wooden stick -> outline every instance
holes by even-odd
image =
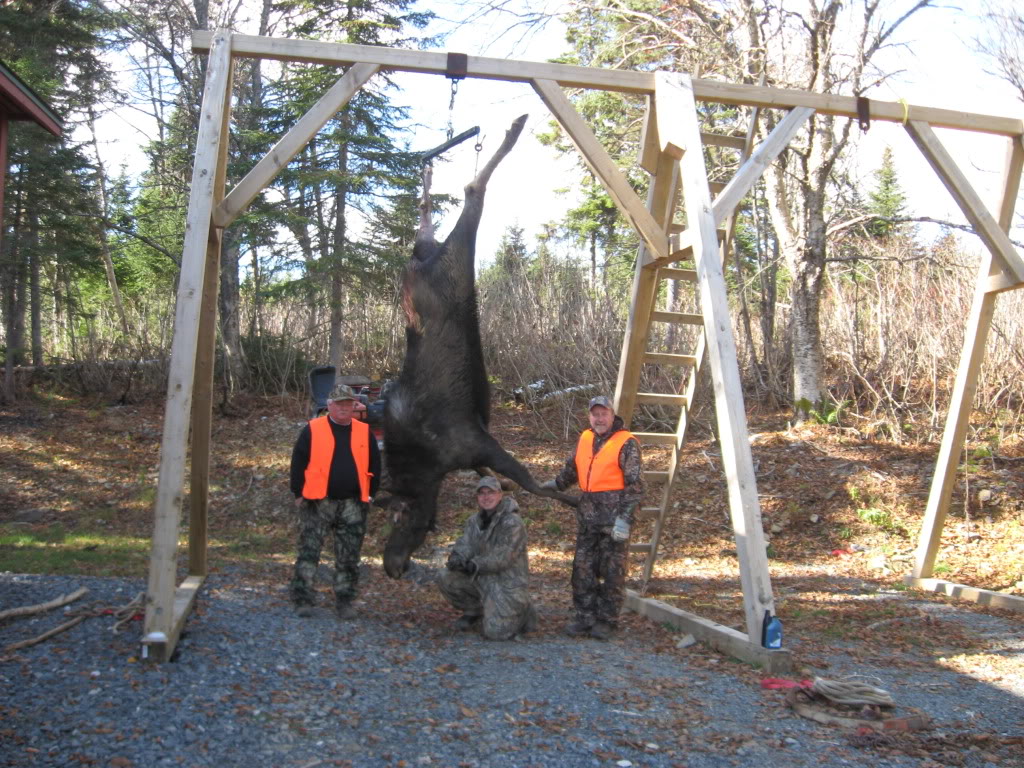
[[[22,616],[45,612],[54,608],[61,607],[78,599],[88,592],[87,588],[82,587],[74,592],[60,596],[48,602],[34,605],[26,606],[10,609],[0,612],[0,621],[19,616]]]
[[[5,647],[2,653],[6,654],[27,647],[37,644],[47,639],[71,628],[94,614],[83,614],[72,619],[34,638],[14,643]]]

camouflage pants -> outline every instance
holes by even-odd
[[[592,625],[595,620],[615,625],[624,599],[626,570],[629,541],[617,542],[611,538],[611,526],[592,526],[580,523],[578,530],[571,582],[573,593],[573,603],[579,622]]]
[[[439,575],[437,583],[442,595],[457,609],[470,616],[482,616],[481,630],[484,637],[494,640],[506,640],[521,632],[532,632],[537,626],[537,614],[528,595],[517,594],[518,590],[503,590],[500,584],[492,583],[482,585],[480,579],[474,579],[460,572],[445,570]]]
[[[340,603],[349,602],[355,595],[358,582],[361,547],[366,530],[368,505],[355,499],[336,500],[323,499],[316,501],[305,501],[299,508],[299,527],[298,554],[293,578],[290,584],[291,599],[297,605],[312,605],[315,601],[314,581],[325,537],[333,533],[335,568],[332,585],[336,600]]]

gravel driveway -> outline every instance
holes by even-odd
[[[395,589],[422,593],[422,609],[396,612],[362,601],[357,620],[341,623],[324,607],[311,620],[294,617],[282,587],[254,586],[239,575],[213,574],[203,588],[174,662],[159,666],[138,660],[139,623],[115,635],[112,615],[90,618],[63,634],[0,658],[0,765],[15,766],[336,766],[759,766],[847,766],[1024,765],[1024,747],[1011,744],[1024,722],[1024,691],[978,683],[937,667],[910,670],[889,688],[899,703],[924,709],[937,725],[920,755],[878,741],[859,743],[844,732],[798,717],[785,707],[780,692],[760,690],[756,671],[701,647],[667,651],[648,642],[651,633],[629,631],[645,620],[630,616],[623,633],[610,642],[570,639],[559,634],[565,616],[541,613],[542,631],[522,641],[494,642],[450,631],[453,614],[435,598],[429,584],[403,580]],[[0,623],[0,647],[35,636],[65,620],[64,610],[127,604],[145,585],[138,581],[2,573],[0,577],[0,609],[43,602],[85,585],[90,592],[71,607]],[[962,747],[957,763],[937,759],[945,744]],[[841,654],[830,672],[872,674],[872,669],[844,670]],[[969,744],[974,732],[989,736]]]

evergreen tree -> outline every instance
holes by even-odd
[[[902,232],[906,229],[906,225],[890,220],[904,215],[906,198],[898,179],[891,147],[886,146],[883,152],[881,165],[874,173],[877,187],[869,193],[870,204],[868,208],[869,213],[879,217],[869,224],[868,230],[872,236],[879,238],[889,237]]]
[[[11,135],[5,217],[4,251],[0,256],[0,293],[5,323],[6,363],[5,398],[13,397],[13,364],[22,360],[22,350],[30,349],[33,364],[43,365],[47,344],[55,350],[54,330],[59,325],[43,316],[52,307],[67,323],[67,331],[72,334],[81,306],[73,280],[79,275],[102,268],[94,229],[86,221],[99,215],[91,167],[71,137],[74,127],[112,86],[101,56],[109,16],[100,4],[91,2],[44,2],[40,0],[18,0],[0,5],[0,58],[63,117],[65,138],[59,140],[30,125],[16,126]],[[25,338],[27,318],[31,338]]]

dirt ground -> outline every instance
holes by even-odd
[[[819,425],[788,428],[783,416],[753,414],[750,429],[776,606],[801,678],[856,674],[858,664],[896,679],[903,670],[952,672],[1003,691],[1018,708],[1011,737],[968,729],[942,739],[910,733],[868,747],[933,759],[937,765],[967,765],[952,757],[958,748],[980,750],[995,763],[1024,765],[1024,687],[1024,615],[905,590],[901,577],[910,570],[938,446],[866,440],[853,430]],[[0,571],[80,573],[139,577],[146,574],[162,416],[161,403],[113,407],[51,397],[0,411]],[[279,585],[288,579],[295,551],[287,468],[291,446],[304,417],[305,402],[295,399],[247,398],[243,415],[215,417],[209,522],[211,571],[244,569],[247,580]],[[631,558],[630,587],[708,619],[739,628],[743,615],[737,564],[718,447],[706,430],[697,429],[690,439],[651,581],[642,584],[642,554]],[[1012,437],[969,444],[937,560],[936,577],[1011,594],[1024,595],[1024,443]],[[549,615],[569,614],[569,578],[575,529],[572,511],[553,502],[516,492],[529,528],[534,596]],[[576,438],[555,415],[508,405],[494,409],[491,432],[541,480],[553,478]],[[438,531],[424,545],[425,558],[451,543],[473,508],[472,477],[454,472],[442,489]],[[625,622],[635,642],[719,664],[719,654],[699,646],[678,649],[679,634],[632,615]],[[410,593],[374,577],[366,601],[400,613]],[[387,522],[376,512],[363,551],[370,568],[379,569]],[[730,673],[757,682],[762,673],[748,665],[730,664]],[[645,467],[656,469],[665,455],[645,451]],[[651,523],[641,523],[633,541],[649,540]],[[539,633],[560,633],[562,624],[550,621]],[[647,505],[654,505],[661,489],[649,489]]]

